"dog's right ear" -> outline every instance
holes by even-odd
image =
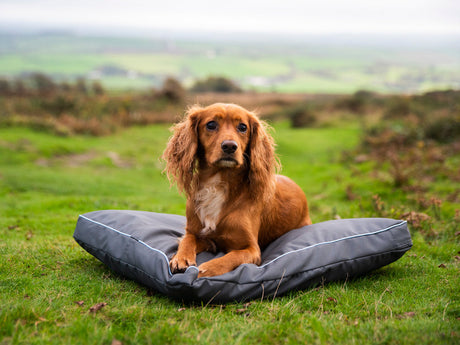
[[[172,127],[173,133],[162,156],[166,163],[166,167],[164,171],[167,173],[168,178],[173,184],[175,181],[180,192],[185,192],[189,197],[195,188],[197,170],[196,172],[198,144],[198,129],[199,119],[202,108],[198,106],[194,106],[189,108],[183,120]]]

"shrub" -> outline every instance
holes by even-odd
[[[185,90],[178,80],[175,79],[175,78],[169,77],[164,81],[162,88],[158,93],[158,96],[166,98],[167,100],[171,102],[176,103],[182,102],[185,98]]]
[[[54,115],[60,115],[67,112],[71,112],[76,110],[76,100],[74,97],[58,95],[50,100],[44,100],[40,102],[40,105],[43,110],[45,110]]]
[[[199,80],[192,86],[191,91],[196,92],[216,92],[221,93],[240,92],[243,90],[238,86],[231,80],[224,77],[209,77],[203,80]]]
[[[338,100],[335,106],[355,113],[362,114],[366,112],[366,107],[372,103],[375,98],[376,94],[372,92],[364,90],[359,90],[352,95],[343,99]]]
[[[94,81],[92,84],[92,90],[94,94],[100,96],[105,94],[105,91],[102,85],[99,81]]]
[[[460,90],[445,90],[441,91],[433,91],[425,93],[421,95],[414,96],[414,100],[425,108],[429,110],[442,108],[448,106],[452,106],[454,107],[460,105]]]
[[[299,128],[312,126],[317,120],[315,115],[309,106],[305,104],[300,104],[295,106],[287,111],[287,115],[291,122],[291,126],[294,128]]]
[[[12,86],[12,90],[13,94],[20,97],[24,97],[28,95],[29,93],[25,85],[24,81],[20,79],[16,79],[13,84]]]
[[[44,96],[52,94],[56,91],[57,87],[53,80],[49,77],[41,73],[35,73],[30,76],[32,77],[31,78],[32,84],[35,89],[40,95]]]
[[[7,96],[11,95],[12,91],[12,89],[8,80],[3,78],[1,79],[0,80],[0,96]]]
[[[425,138],[434,140],[441,143],[447,143],[456,140],[460,139],[460,114],[455,117],[445,116],[437,118],[435,120],[428,122],[424,125],[424,134]]]
[[[88,90],[85,79],[81,78],[78,78],[76,82],[75,87],[76,92],[80,93],[85,95],[88,94]]]
[[[409,97],[401,96],[394,96],[387,101],[385,106],[384,115],[384,119],[388,119],[388,120],[401,118],[406,116],[411,113],[411,101]]]
[[[68,82],[64,81],[59,84],[59,88],[62,92],[67,93],[72,91],[72,87]]]

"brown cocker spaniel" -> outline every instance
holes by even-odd
[[[274,174],[279,165],[274,150],[274,141],[267,131],[267,125],[254,114],[237,105],[216,103],[207,107],[195,106],[189,109],[183,121],[174,126],[174,132],[162,157],[166,160],[166,171],[170,180],[176,182],[180,191],[184,191],[187,197],[186,210],[186,232],[179,244],[178,251],[169,263],[172,272],[183,272],[190,266],[196,266],[196,255],[203,251],[225,251],[225,256],[200,264],[198,277],[220,275],[230,271],[244,263],[261,264],[261,249],[272,241],[290,230],[311,224],[306,198],[300,187],[287,177]]]

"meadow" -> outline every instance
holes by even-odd
[[[460,207],[458,169],[460,158],[457,131],[438,139],[430,136],[430,131],[415,120],[412,111],[404,115],[406,123],[381,112],[376,115],[374,105],[368,103],[369,113],[363,113],[362,104],[345,100],[351,110],[331,111],[331,105],[344,100],[329,101],[316,115],[316,121],[310,127],[294,128],[290,119],[279,114],[291,110],[292,99],[266,107],[263,115],[271,122],[284,174],[294,179],[304,190],[309,200],[313,222],[352,217],[387,217],[408,219],[414,247],[397,262],[359,278],[245,303],[215,304],[187,304],[172,300],[113,273],[78,246],[71,236],[79,214],[104,209],[128,209],[180,214],[185,214],[185,200],[169,184],[163,172],[164,164],[159,159],[168,139],[170,123],[141,125],[134,123],[109,132],[79,134],[71,131],[59,132],[27,123],[3,122],[0,130],[0,344],[299,344],[454,344],[460,341],[459,211]],[[453,115],[430,109],[428,113],[449,120]],[[245,102],[246,94],[232,96]],[[391,109],[401,111],[401,102]],[[385,151],[397,153],[388,156]]]
[[[136,90],[159,86],[166,77],[173,76],[188,88],[200,79],[212,76],[222,76],[232,79],[245,89],[268,92],[352,93],[360,88],[385,93],[412,93],[436,89],[460,87],[460,73],[458,37],[381,37],[376,40],[365,37],[346,36],[332,37],[262,37],[222,35],[219,39],[173,35],[138,37],[85,36],[69,33],[17,34],[0,32],[0,76],[11,78],[38,71],[50,75],[59,80],[70,81],[80,78],[100,80],[106,88],[120,90],[128,88]]]

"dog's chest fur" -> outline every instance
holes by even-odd
[[[216,174],[207,181],[201,185],[195,197],[196,212],[203,226],[201,233],[203,235],[207,235],[216,229],[217,224],[219,221],[222,208],[227,199],[228,191],[228,185],[222,181],[220,174]]]

